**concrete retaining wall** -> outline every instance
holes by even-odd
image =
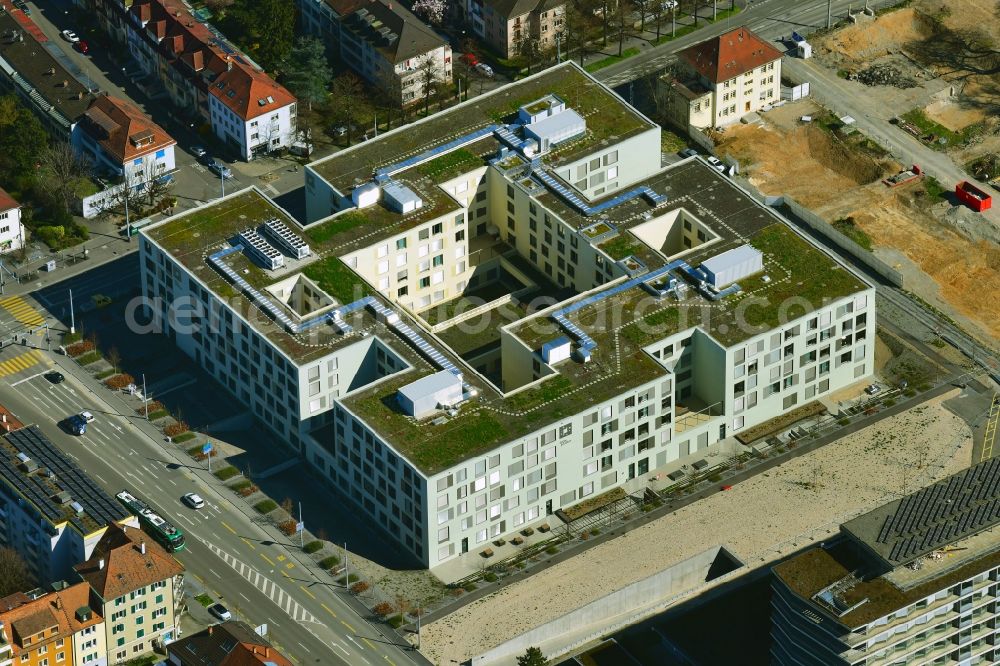
[[[716,546],[588,604],[514,638],[472,659],[471,666],[497,666],[515,663],[516,657],[524,653],[528,647],[537,646],[550,658],[563,654],[610,632],[635,623],[657,612],[706,585],[710,569],[722,550],[722,546]],[[742,566],[711,581],[712,587],[744,572]]]

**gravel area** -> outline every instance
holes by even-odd
[[[887,419],[772,470],[595,547],[466,606],[423,628],[422,651],[434,664],[462,662],[513,637],[719,543],[751,567],[757,567],[837,531],[839,523],[970,465],[972,444],[969,427],[940,403],[959,394],[957,389],[914,409]]]

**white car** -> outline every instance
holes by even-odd
[[[491,79],[494,75],[494,70],[487,64],[481,62],[475,65],[475,69],[481,74]]]
[[[678,8],[678,0],[663,0],[661,4],[662,9],[667,10],[672,10]]]
[[[726,170],[726,167],[717,157],[711,156],[707,156],[706,160],[711,167],[720,172],[724,174]]]
[[[79,415],[87,424],[92,423],[95,419],[94,415],[88,411],[82,411]]]
[[[230,612],[226,607],[219,603],[215,603],[208,607],[208,612],[219,620],[224,622],[233,618]]]
[[[186,493],[181,499],[183,503],[193,509],[200,509],[205,506],[205,502],[197,493]]]
[[[80,38],[71,30],[66,29],[61,32],[61,36],[67,41],[71,43],[76,43],[80,41]]]

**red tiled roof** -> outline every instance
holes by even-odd
[[[714,83],[719,83],[733,78],[782,57],[782,53],[772,45],[760,38],[744,26],[725,33],[717,37],[701,42],[681,51],[678,55],[700,74]]]
[[[275,111],[296,101],[289,91],[275,82],[265,74],[238,63],[232,63],[232,68],[220,74],[208,89],[210,93],[243,120],[251,120],[259,116]]]
[[[157,543],[138,529],[112,524],[107,529],[95,547],[89,560],[74,567],[83,579],[106,601],[117,598],[127,593],[155,582],[163,581],[183,573],[184,567]],[[141,544],[145,544],[145,553],[143,553]]]
[[[20,205],[11,195],[1,188],[0,189],[0,212],[11,210],[11,209],[20,207]]]
[[[60,589],[32,599],[21,592],[4,598],[0,603],[0,622],[3,626],[2,631],[4,639],[12,644],[14,657],[23,652],[30,652],[43,643],[59,638],[68,638],[71,634],[104,621],[99,612],[89,608],[90,590],[85,581]],[[48,635],[43,641],[33,641],[30,647],[25,651],[24,639],[52,627],[57,627],[56,632]],[[81,620],[76,611],[84,608],[89,611],[86,620]]]
[[[106,151],[124,164],[136,158],[176,144],[174,139],[130,102],[103,94],[93,101],[84,116],[88,121],[83,127]]]

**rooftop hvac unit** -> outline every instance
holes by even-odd
[[[273,218],[264,223],[262,228],[264,232],[274,243],[278,247],[294,258],[301,259],[308,257],[311,253],[310,248],[303,239],[289,229],[287,225],[278,218]]]
[[[449,407],[456,404],[462,400],[463,392],[461,378],[449,371],[443,370],[432,375],[427,376],[401,388],[397,392],[397,399],[404,412],[416,418],[420,418],[434,412],[441,407]]]
[[[710,258],[703,262],[699,269],[705,276],[705,280],[717,289],[759,272],[763,270],[762,253],[758,250],[749,245],[743,245]]]
[[[246,253],[252,260],[260,264],[271,271],[284,266],[284,257],[280,252],[268,243],[253,229],[249,229],[240,233],[239,237]]]
[[[365,208],[376,204],[381,196],[381,192],[379,186],[373,182],[368,182],[354,188],[351,195],[354,206],[358,208]]]
[[[389,209],[399,213],[406,214],[422,207],[423,203],[421,198],[410,188],[399,183],[389,182],[383,186],[383,193],[385,204]]]

